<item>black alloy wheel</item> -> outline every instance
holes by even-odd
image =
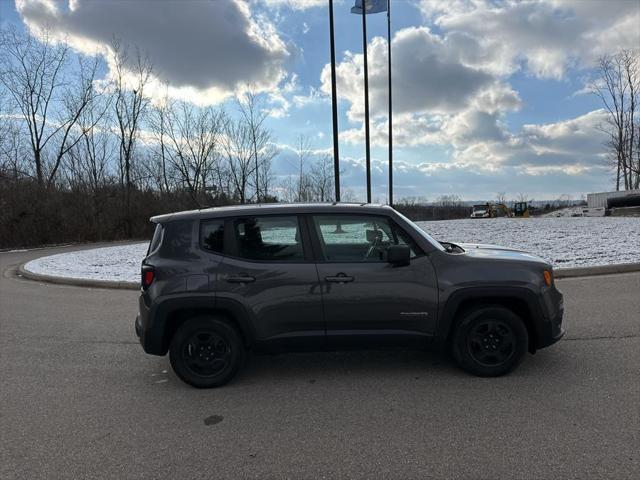
[[[511,310],[500,305],[480,305],[474,308],[466,310],[458,319],[451,340],[451,348],[454,357],[459,366],[468,372],[480,376],[500,376],[512,371],[521,361],[528,349],[529,341],[529,335],[523,319]]]
[[[516,339],[513,331],[507,323],[496,319],[488,319],[488,320],[480,322],[474,326],[469,335],[467,345],[470,355],[479,363],[490,367],[503,364],[514,354],[516,345]]]
[[[222,337],[214,332],[207,330],[201,330],[193,333],[186,341],[182,349],[182,358],[187,368],[197,375],[208,376],[217,375],[230,365],[232,354],[231,347],[227,341]]]
[[[169,351],[171,365],[177,376],[190,385],[199,388],[211,388],[224,385],[234,377],[244,362],[245,356],[245,348],[239,332],[230,321],[223,317],[200,315],[188,320],[179,327],[172,339]]]

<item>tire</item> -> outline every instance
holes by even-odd
[[[211,316],[201,315],[188,320],[180,326],[172,339],[169,351],[170,362],[176,375],[186,383],[197,388],[212,388],[222,386],[231,380],[237,373],[244,362],[245,356],[245,349],[238,331],[223,318]]]
[[[458,365],[464,370],[477,376],[488,377],[500,376],[508,373],[514,369],[521,361],[528,349],[528,332],[522,319],[509,309],[499,306],[483,306],[465,312],[457,324],[452,337],[452,353]]]

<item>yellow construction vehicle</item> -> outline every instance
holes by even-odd
[[[529,202],[514,202],[513,213],[515,217],[520,217],[529,218],[530,216],[530,209],[528,203]]]
[[[501,203],[498,204],[489,202],[485,204],[474,205],[472,211],[471,218],[487,218],[508,217],[512,217],[513,215],[511,210],[506,205]]]
[[[492,213],[493,211],[493,217],[512,217],[513,215],[512,210],[504,204],[500,203],[496,204],[493,204]]]

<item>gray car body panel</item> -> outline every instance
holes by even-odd
[[[562,336],[561,323],[563,311],[562,295],[554,286],[548,287],[544,282],[543,270],[551,270],[551,265],[534,255],[514,249],[491,245],[459,244],[465,251],[461,253],[450,253],[391,207],[378,205],[330,204],[274,204],[215,208],[155,216],[151,220],[165,227],[162,246],[147,256],[143,263],[157,267],[157,280],[141,294],[139,318],[135,325],[146,352],[161,355],[166,354],[176,322],[195,312],[214,311],[226,316],[237,325],[247,345],[257,350],[287,350],[336,348],[393,344],[427,346],[441,346],[446,343],[460,309],[469,303],[508,303],[525,315],[531,336],[530,351],[550,345]],[[214,253],[201,248],[199,234],[200,220],[222,218],[230,221],[238,217],[265,215],[298,215],[304,244],[313,248],[314,227],[304,219],[317,214],[341,214],[385,216],[406,232],[424,253],[407,267],[397,267],[382,263],[342,264],[340,270],[350,270],[371,281],[346,285],[325,283],[324,276],[338,274],[337,266],[320,260],[316,251],[306,252],[304,263],[261,263]],[[227,283],[228,276],[249,274],[257,280],[248,283]],[[165,245],[171,235],[183,232],[184,240]]]

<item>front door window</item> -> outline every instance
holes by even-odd
[[[321,245],[322,254],[325,261],[338,263],[345,262],[385,262],[386,249],[392,245],[408,245],[411,249],[413,259],[417,256],[419,249],[408,235],[391,223],[388,218],[375,216],[321,215],[314,218]]]

